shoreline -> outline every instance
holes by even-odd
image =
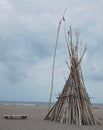
[[[85,126],[71,125],[67,125],[54,122],[50,121],[45,121],[44,118],[48,112],[48,107],[44,105],[40,106],[26,105],[13,105],[15,104],[9,105],[11,104],[7,105],[1,105],[0,103],[0,130],[68,130],[66,129],[71,130],[82,130],[80,129],[87,130],[103,130],[103,110],[103,106],[95,106],[94,112],[95,112],[98,119],[101,123],[102,125],[100,126]],[[11,114],[16,115],[16,114],[18,115],[22,114],[24,115],[28,115],[28,118],[23,120],[19,119],[4,119],[3,115],[13,115]]]

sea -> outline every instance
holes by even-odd
[[[36,106],[48,106],[49,103],[47,102],[41,102],[37,101],[39,102],[35,101],[37,102],[29,101],[0,101],[0,105],[22,105],[29,106],[27,105],[31,106],[29,105]],[[92,103],[93,107],[99,106],[103,106],[103,103]],[[54,105],[55,103],[56,102],[52,102],[51,105]]]
[[[27,105],[38,106],[47,106],[48,104],[48,102],[40,102],[26,101],[0,101],[0,105],[22,105],[29,106]],[[52,102],[52,104],[53,104],[53,103]]]

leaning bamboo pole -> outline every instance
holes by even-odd
[[[56,53],[58,41],[59,33],[61,22],[60,22],[58,27],[57,34],[55,47],[54,54],[53,62],[52,71],[52,75],[51,88],[49,101],[48,110],[49,111],[51,106],[51,102],[53,89],[54,77],[54,69],[55,63]]]
[[[50,110],[52,97],[53,90],[54,78],[54,70],[56,57],[56,54],[58,42],[59,34],[62,21],[64,21],[64,15],[66,11],[66,9],[65,9],[62,17],[59,23],[57,31],[56,41],[55,46],[53,60],[52,73],[51,85],[50,96],[49,100],[48,111]]]

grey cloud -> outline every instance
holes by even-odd
[[[66,20],[67,24],[66,27],[68,28],[70,24],[73,25],[73,28],[80,28],[81,32],[81,37],[83,37],[83,40],[86,39],[86,43],[88,44],[87,57],[84,62],[84,67],[83,69],[86,76],[86,80],[88,79],[92,80],[92,83],[97,82],[102,82],[103,76],[101,73],[103,64],[102,60],[103,52],[102,54],[103,45],[102,40],[103,42],[102,30],[103,26],[102,21],[103,23],[102,12],[102,1],[88,1],[90,0],[84,1],[80,0],[76,1],[68,1],[61,0],[54,1],[42,0],[12,0],[6,1],[6,0],[0,1],[0,72],[0,80],[3,82],[0,82],[0,87],[2,86],[6,89],[10,89],[15,83],[15,86],[21,86],[17,88],[19,92],[20,87],[22,86],[23,90],[30,89],[26,86],[37,86],[29,88],[34,90],[41,91],[45,91],[45,88],[49,90],[48,86],[50,81],[50,72],[52,64],[53,51],[54,47],[56,34],[58,23],[65,7],[68,9],[65,15]],[[57,53],[57,59],[56,64],[60,68],[56,67],[58,79],[63,83],[60,76],[62,75],[60,72],[62,68],[62,65],[65,61],[65,42],[63,26],[62,24],[59,40],[59,43]],[[55,92],[57,88],[54,88]],[[45,98],[47,98],[47,93]],[[44,84],[43,86],[42,81]],[[38,87],[38,89],[35,88]],[[10,96],[10,94],[7,95]],[[2,89],[1,92],[2,94]]]

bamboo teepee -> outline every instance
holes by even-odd
[[[98,125],[99,123],[96,117],[94,112],[93,111],[92,105],[90,101],[88,93],[86,91],[84,82],[82,72],[81,66],[81,62],[86,50],[86,46],[84,49],[81,55],[79,55],[79,48],[78,50],[80,43],[79,45],[78,37],[78,33],[76,33],[75,45],[73,42],[73,36],[71,28],[71,26],[68,34],[69,40],[69,45],[67,42],[68,51],[70,59],[70,74],[68,79],[65,84],[61,94],[60,94],[56,103],[50,110],[47,115],[46,114],[45,120],[51,120],[51,121],[63,123],[68,124],[86,125]]]

